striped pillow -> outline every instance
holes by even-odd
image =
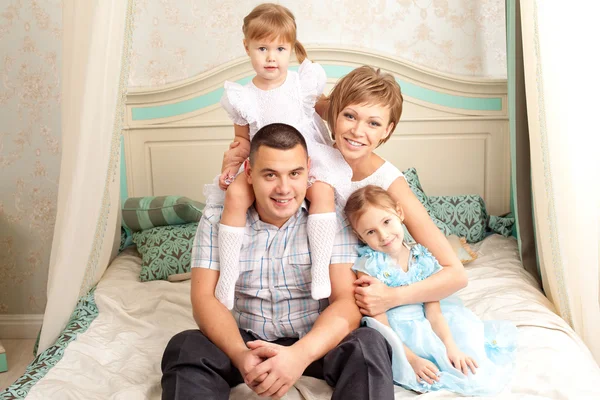
[[[157,197],[149,196],[147,197],[128,198],[125,202],[122,209],[122,215],[123,225],[132,232],[136,232],[160,226],[179,225],[199,221],[201,217],[204,204],[192,200],[182,196],[159,196]]]

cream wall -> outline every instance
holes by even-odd
[[[506,78],[505,0],[372,0],[368,1],[350,0],[283,0],[277,2],[290,8],[296,16],[299,40],[305,44],[317,44],[363,48],[376,52],[390,55],[440,71],[462,75]],[[155,86],[187,78],[244,55],[241,30],[243,17],[261,1],[251,0],[137,0],[135,14],[134,51],[130,76],[130,86]]]
[[[0,314],[38,314],[43,312],[46,300],[46,287],[48,263],[54,224],[60,162],[60,80],[62,10],[60,0],[30,1],[6,0],[0,4],[0,77],[0,179]]]
[[[62,10],[60,0],[27,1],[23,0],[7,0],[0,3],[0,119],[0,306],[0,314],[41,314],[45,308],[48,261],[54,225],[60,157],[60,75]],[[370,0],[308,0],[302,1],[280,1],[297,15],[300,39],[306,44],[316,44],[359,47],[394,56],[444,72],[475,76],[506,77],[506,66],[504,0]],[[241,20],[258,1],[244,0],[136,0],[134,41],[130,86],[155,86],[187,78],[243,55],[241,31]]]

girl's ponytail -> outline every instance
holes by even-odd
[[[294,50],[296,54],[296,58],[297,58],[300,64],[307,58],[307,54],[305,49],[302,44],[298,41],[296,41],[294,45]]]

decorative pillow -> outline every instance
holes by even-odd
[[[451,233],[445,235],[454,234],[460,237],[465,237],[467,242],[474,243],[483,240],[486,235],[486,230],[488,222],[488,214],[483,199],[478,195],[463,195],[459,196],[430,196],[428,199],[434,215],[446,225],[449,229]]]
[[[460,238],[455,235],[451,235],[447,237],[447,238],[455,253],[458,257],[462,264],[466,264],[476,259],[478,255],[472,251],[465,238]]]
[[[168,280],[170,282],[179,282],[192,279],[191,278],[191,271],[189,272],[179,274],[169,275]]]
[[[133,241],[137,246],[138,251],[142,257],[142,267],[139,279],[143,282],[155,280],[166,280],[171,275],[190,272],[191,251],[198,224],[197,221],[189,224],[166,226],[160,226],[133,233]]]
[[[403,172],[409,186],[415,195],[419,199],[438,228],[447,236],[454,234],[460,237],[464,237],[468,243],[476,243],[485,237],[488,226],[495,232],[506,235],[515,220],[510,218],[496,217],[492,220],[488,215],[484,201],[479,195],[443,196],[427,196],[421,185],[415,168],[409,168]]]
[[[431,206],[430,201],[428,197],[425,193],[421,185],[415,168],[410,168],[402,172],[403,173],[408,184],[412,191],[419,200],[423,205],[427,211],[433,221],[440,230],[447,236],[453,233],[450,227],[444,221],[439,219]],[[412,241],[412,237],[408,236]]]
[[[490,216],[489,220],[488,225],[492,232],[500,234],[506,237],[511,236],[515,220],[511,213],[503,217],[497,216]]]
[[[161,226],[185,224],[199,221],[201,217],[204,206],[202,203],[194,201],[182,196],[162,196],[156,197],[151,196],[147,197],[129,198],[124,203],[122,211],[123,225],[133,232],[138,232],[143,230]]]
[[[127,234],[126,230],[122,227],[121,226],[120,239],[120,243],[118,251],[119,253],[125,249],[126,245],[127,238]]]
[[[412,191],[419,200],[424,206],[429,214],[432,215],[432,210],[429,204],[428,198],[423,189],[421,185],[415,168],[410,168],[402,172],[408,184]]]

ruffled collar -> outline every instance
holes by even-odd
[[[388,254],[378,251],[376,251],[367,246],[362,246],[357,250],[360,257],[365,259],[365,268],[368,273],[383,282],[392,287],[408,285],[418,281],[422,281],[433,273],[437,272],[436,261],[430,254],[425,247],[419,244],[409,245],[405,243],[409,249],[408,267],[406,272],[396,264]]]
[[[363,245],[358,248],[358,255],[371,258],[378,257],[382,257],[386,262],[390,262],[395,263],[388,254],[383,252],[377,251],[371,248],[367,245]],[[420,245],[415,244],[411,245],[404,242],[403,244],[408,248],[409,252],[409,268],[410,266],[410,260],[415,256],[419,256],[423,254],[423,252]]]

